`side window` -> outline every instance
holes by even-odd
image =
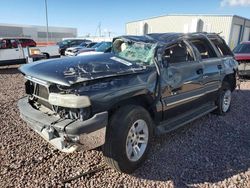
[[[164,55],[165,60],[170,64],[185,62],[195,61],[194,60],[193,54],[190,49],[191,48],[188,48],[184,42],[181,42],[168,47],[169,48],[166,48]]]
[[[5,45],[5,49],[11,49],[12,47],[12,43],[10,39],[5,39],[4,41]]]
[[[190,40],[191,44],[193,44],[194,48],[195,46],[196,48],[200,53],[202,59],[205,59],[217,57],[217,56],[213,48],[209,43],[210,42],[204,39],[192,39],[194,40]]]
[[[70,44],[72,46],[77,45],[77,41],[75,40],[73,41],[71,41]]]
[[[10,41],[11,43],[12,48],[18,48],[18,44],[16,40],[11,39]]]
[[[83,42],[85,41],[78,40],[76,43],[78,45],[79,45]]]
[[[217,39],[211,39],[212,42],[218,50],[222,56],[231,56],[233,55],[231,51],[227,45],[221,40],[216,38]]]
[[[6,40],[0,40],[0,49],[6,49]]]

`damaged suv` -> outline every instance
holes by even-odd
[[[88,150],[102,145],[104,158],[110,166],[122,172],[131,173],[144,161],[153,136],[169,132],[210,112],[215,112],[222,115],[229,111],[231,102],[231,93],[236,87],[237,63],[234,59],[232,53],[222,38],[216,34],[200,33],[185,34],[177,33],[166,33],[164,34],[150,34],[143,36],[123,36],[115,38],[112,45],[112,53],[94,55],[89,56],[47,60],[24,65],[20,69],[27,80],[25,84],[27,96],[19,100],[18,105],[22,119],[26,121],[32,129],[38,133],[50,143],[63,152],[72,152],[79,149]]]

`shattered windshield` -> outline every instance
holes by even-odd
[[[154,52],[157,44],[138,42],[128,41],[124,41],[120,39],[116,39],[113,44],[113,50],[114,54],[129,61],[137,63],[145,66],[150,65],[151,65],[155,62],[153,62]]]

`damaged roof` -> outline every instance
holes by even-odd
[[[203,37],[209,35],[214,35],[218,36],[217,35],[216,33],[196,32],[198,33],[155,33],[138,36],[134,35],[129,35],[121,36],[113,39],[115,40],[119,38],[123,39],[124,40],[139,42],[152,43],[169,43],[177,40],[183,37],[187,37],[198,36]]]

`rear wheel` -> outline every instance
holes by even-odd
[[[220,115],[223,115],[229,111],[231,106],[232,93],[230,85],[226,82],[223,82],[222,87],[219,92],[219,94],[218,98],[216,102],[216,104],[218,107],[215,112],[216,113]]]
[[[140,166],[141,163],[145,160],[149,147],[150,142],[152,137],[153,129],[152,121],[150,116],[147,110],[140,106],[129,105],[119,109],[111,118],[110,124],[106,132],[106,140],[103,149],[104,158],[106,162],[113,168],[121,172],[130,173]]]

